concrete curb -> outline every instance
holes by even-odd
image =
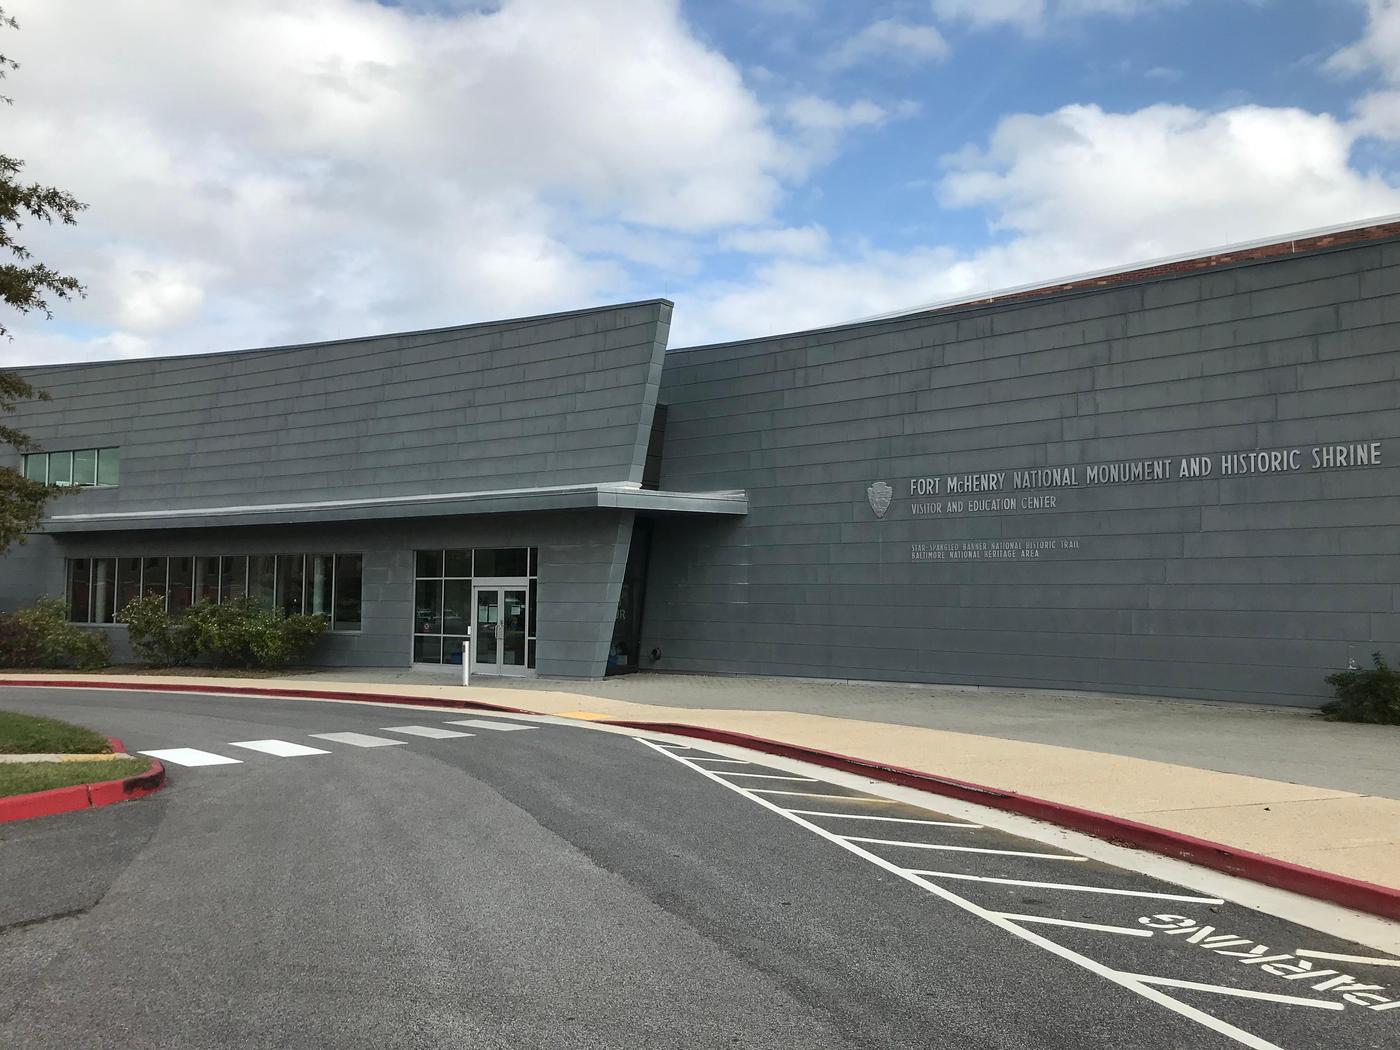
[[[507,713],[538,715],[543,713],[481,701],[467,701],[448,698],[419,697],[406,695],[273,687],[243,687],[170,683],[141,683],[75,679],[49,680],[0,678],[0,686],[45,687],[108,689],[150,692],[205,693],[220,695],[250,695],[314,699],[337,699],[388,703],[401,705],[483,709]]]
[[[951,778],[732,731],[674,723],[609,719],[605,724],[726,743],[979,804],[1063,826],[1120,845],[1136,847],[1266,885],[1395,920],[1400,920],[1400,890],[1311,868],[1125,818]]]
[[[161,762],[151,758],[151,765],[145,773],[129,777],[78,785],[0,798],[0,823],[58,814],[86,808],[95,808],[146,796],[160,790],[166,782],[166,770]],[[109,737],[114,753],[123,751],[121,740]]]
[[[1306,867],[1125,818],[925,772],[734,731],[677,723],[607,718],[596,723],[729,744],[984,805],[1066,827],[1118,844],[1136,847],[1238,877],[1393,920],[1400,920],[1400,890]],[[389,704],[467,708],[531,715],[547,713],[477,701],[326,690],[132,683],[104,681],[0,679],[0,685],[122,689],[145,691],[256,695],[299,698],[357,700]]]

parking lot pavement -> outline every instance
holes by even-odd
[[[1400,959],[1338,940],[1230,902],[939,813],[688,746],[642,740],[646,746],[824,840],[982,920],[1005,935],[1019,938],[1246,1047],[1400,1046]]]
[[[827,1050],[919,1047],[1188,1050],[1219,1048],[1391,1050],[1397,1043],[1396,959],[1227,899],[1077,854],[1054,841],[1006,832],[918,796],[919,805],[844,785],[855,779],[795,772],[750,753],[504,716],[259,698],[68,692],[5,695],[3,705],[43,711],[121,736],[133,751],[199,751],[220,761],[170,766],[170,787],[148,800],[0,828],[0,1044],[31,1048],[246,1047],[658,1048]]]

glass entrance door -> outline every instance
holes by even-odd
[[[474,673],[504,675],[524,675],[528,674],[526,648],[528,613],[527,604],[528,590],[524,588],[485,586],[475,587],[472,652]]]

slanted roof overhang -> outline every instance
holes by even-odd
[[[44,531],[49,534],[126,530],[289,524],[568,510],[625,510],[641,512],[741,516],[748,512],[747,494],[741,490],[690,493],[644,490],[634,483],[597,483],[581,485],[290,503],[54,515],[45,520]]]

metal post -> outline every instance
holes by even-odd
[[[467,639],[463,641],[462,656],[462,683],[464,687],[470,685],[470,645],[471,641],[469,633]]]

